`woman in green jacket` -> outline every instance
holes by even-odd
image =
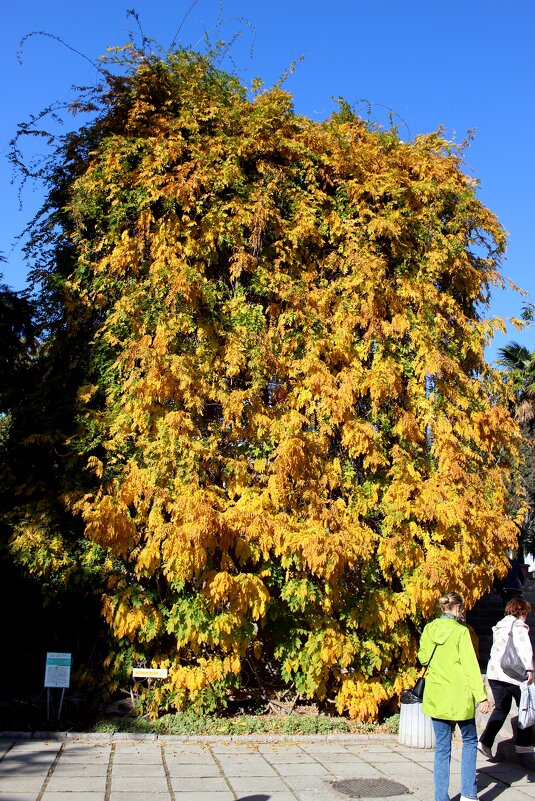
[[[461,621],[464,615],[463,601],[459,593],[449,592],[438,600],[442,615],[426,625],[422,634],[418,658],[422,665],[428,665],[422,711],[432,719],[436,742],[434,770],[435,801],[451,801],[448,791],[450,772],[451,750],[451,738],[455,723],[459,725],[462,737],[461,778],[461,801],[477,798],[476,773],[477,737],[475,722],[475,703],[480,704],[481,711],[485,714],[489,711],[487,696],[469,630]]]

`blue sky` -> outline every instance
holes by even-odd
[[[249,0],[174,0],[22,0],[18,3],[3,3],[0,12],[0,47],[3,105],[0,123],[0,178],[2,185],[0,224],[0,250],[5,255],[4,280],[18,290],[25,285],[26,268],[16,239],[42,200],[38,187],[25,187],[21,209],[7,160],[8,144],[18,123],[52,102],[73,98],[72,86],[93,83],[98,74],[88,61],[50,38],[32,37],[25,42],[21,65],[16,58],[21,38],[34,31],[50,32],[94,61],[108,46],[124,44],[137,25],[125,12],[134,6],[146,34],[168,48],[181,24],[178,43],[203,47],[204,37],[229,40],[239,34],[223,67],[237,72],[245,85],[258,75],[268,84],[277,81],[293,61],[305,57],[285,85],[293,93],[296,111],[318,121],[328,116],[336,104],[332,98],[341,96],[367,114],[365,98],[379,121],[386,122],[389,108],[397,115],[402,136],[412,136],[444,126],[447,137],[462,141],[468,129],[475,129],[475,138],[466,155],[466,171],[480,179],[479,198],[496,213],[509,234],[509,250],[502,272],[535,300],[535,273],[532,240],[535,216],[535,160],[532,140],[535,127],[535,3],[531,0],[514,0],[508,3],[491,0],[451,0],[447,3],[430,0],[330,0],[326,2],[291,0],[256,2]],[[495,291],[489,315],[507,318],[519,315],[523,300],[515,291]],[[534,326],[519,333],[510,325],[506,335],[497,335],[487,354],[492,361],[497,348],[514,338],[531,349],[535,348]]]

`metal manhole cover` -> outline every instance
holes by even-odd
[[[390,780],[379,778],[356,778],[337,781],[332,783],[333,788],[339,792],[354,798],[382,798],[401,795],[409,792],[408,788],[401,784]]]

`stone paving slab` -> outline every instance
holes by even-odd
[[[411,793],[410,801],[429,801],[433,796],[433,751],[400,747],[395,737],[370,737],[310,738],[245,740],[148,738],[138,739],[123,737],[91,740],[90,734],[77,739],[73,736],[44,740],[8,737],[0,737],[0,801],[314,801],[347,801],[348,797],[334,790],[332,784],[336,779],[367,777],[387,778],[403,783]],[[535,801],[535,772],[507,762],[490,763],[478,754],[478,779],[481,801]],[[460,746],[453,745],[450,796],[458,799],[460,778]],[[397,796],[392,801],[405,801],[409,796]]]
[[[77,792],[80,790],[87,792],[104,794],[106,787],[106,776],[86,776],[60,775],[54,772],[50,778],[46,788],[50,792]]]
[[[242,794],[247,793],[251,794],[258,793],[267,793],[271,794],[275,792],[283,793],[288,791],[288,786],[282,778],[275,776],[268,777],[251,776],[247,777],[239,777],[235,778],[231,777],[229,779],[230,784],[235,791]]]
[[[137,776],[125,777],[117,777],[113,775],[111,781],[111,791],[122,792],[128,792],[145,793],[148,797],[152,792],[156,793],[165,794],[168,790],[167,778],[163,777],[158,778],[152,777],[141,777]],[[195,780],[198,781],[206,781],[204,780]]]
[[[173,778],[185,778],[189,777],[206,778],[220,777],[220,769],[215,762],[211,764],[199,763],[190,765],[173,763],[168,761],[167,766],[169,775]]]
[[[107,765],[98,764],[76,763],[69,762],[63,763],[60,759],[54,770],[54,777],[76,777],[85,780],[85,778],[106,778],[107,774]]]
[[[215,792],[225,792],[229,790],[228,783],[222,775],[217,777],[197,778],[193,777],[183,778],[172,778],[171,783],[172,789],[176,792],[202,792],[206,791]]]
[[[0,791],[0,801],[35,801],[36,797],[34,793],[18,793],[10,792],[4,793]]]
[[[0,792],[4,793],[11,792],[15,793],[34,792],[34,793],[39,791],[43,783],[44,777],[36,777],[32,775],[28,776],[17,775],[17,776],[12,775],[6,776],[1,775],[0,778]]]
[[[142,760],[136,764],[127,764],[113,761],[113,775],[114,779],[121,777],[124,778],[137,778],[135,777],[150,779],[165,779],[165,770],[162,760],[160,764],[152,763],[143,764]]]
[[[41,801],[70,801],[71,798],[74,801],[101,801],[103,797],[102,793],[98,792],[93,792],[77,791],[74,795],[73,793],[59,792],[52,791],[52,792],[45,791]],[[33,801],[35,801],[34,797]]]
[[[235,801],[235,795],[229,790],[221,792],[205,792],[201,791],[195,792],[188,791],[175,793],[175,797],[176,801]],[[266,801],[271,801],[270,797],[265,795]]]
[[[531,784],[531,785],[522,788],[522,798],[531,799],[535,799],[535,784]]]
[[[151,792],[148,796],[146,792],[116,791],[112,790],[110,794],[110,801],[147,801],[148,797],[152,801],[169,801],[170,797],[168,792],[163,793]],[[69,800],[64,798],[58,801],[67,801]],[[78,801],[78,799],[73,799],[73,801]]]
[[[247,767],[241,766],[222,766],[227,777],[231,780],[253,776],[268,780],[273,777],[277,777],[277,774],[273,767],[266,765],[256,766],[252,765]]]

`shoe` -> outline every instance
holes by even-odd
[[[520,746],[516,745],[515,748],[515,752],[518,754],[533,754],[534,750],[533,746]]]
[[[477,750],[489,759],[493,759],[492,754],[492,750],[491,748],[480,741],[478,741],[477,748]]]

